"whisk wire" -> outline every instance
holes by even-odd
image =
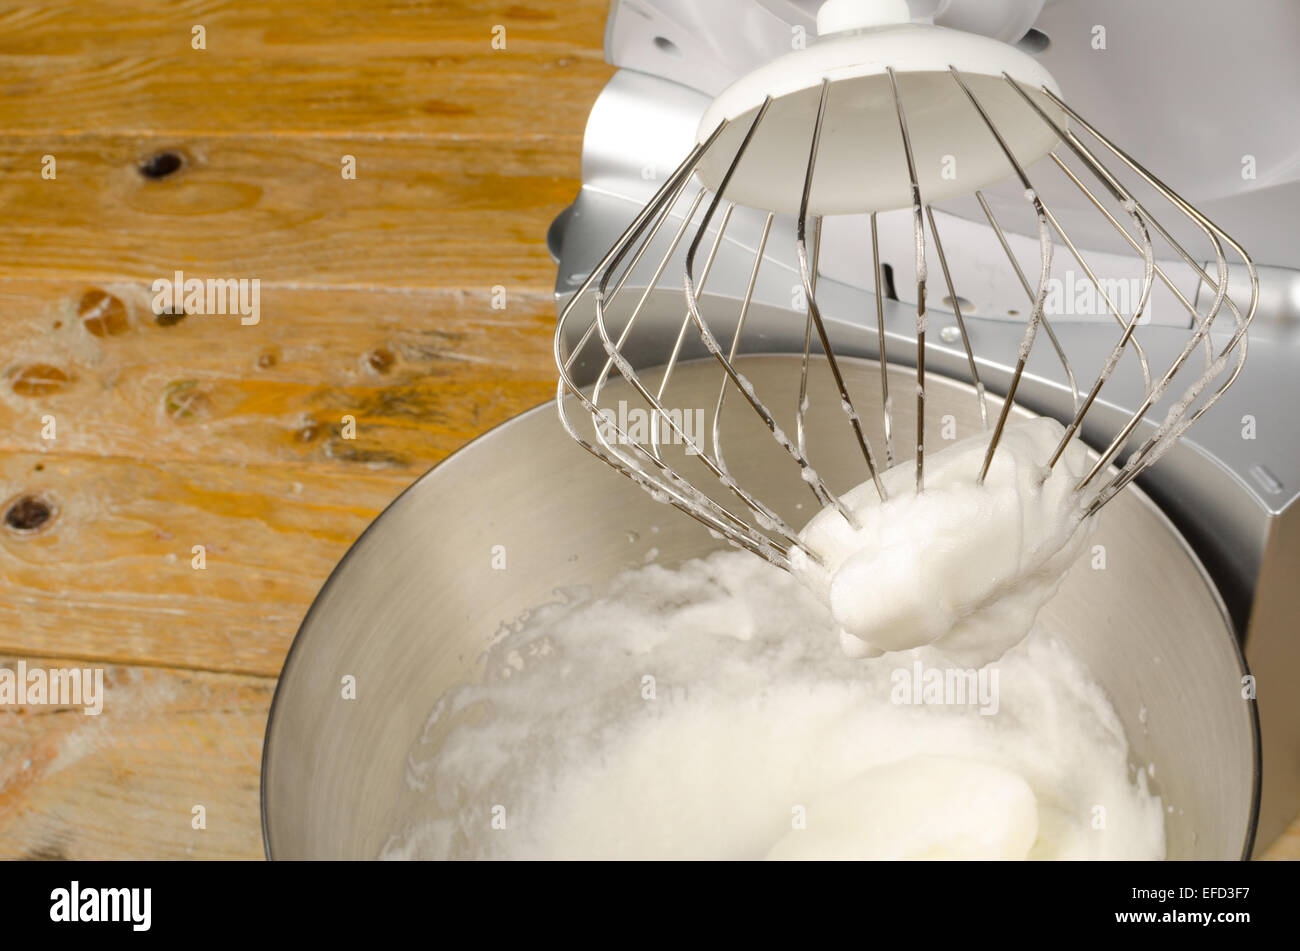
[[[977,396],[982,428],[987,431],[989,424],[985,389],[980,377],[976,359],[961,308],[961,300],[956,291],[933,212],[932,206],[926,205],[926,214],[948,293],[948,300],[951,304],[967,358],[968,367]],[[885,364],[882,357],[882,371]]]
[[[841,402],[841,407],[848,417],[876,491],[882,501],[889,497],[881,480],[872,449],[864,431],[860,417],[855,410],[827,332],[817,302],[810,269],[806,238],[809,200],[830,82],[824,79],[809,154],[797,224],[795,244],[802,282],[805,290],[809,315],[816,328],[825,359],[833,377]],[[856,517],[837,499],[836,507],[849,524],[857,527]],[[804,409],[801,399],[800,410]]]
[[[884,280],[880,261],[877,216],[874,210],[870,216],[870,226],[877,326],[877,335],[885,451],[887,468],[892,467],[894,463],[892,412],[892,400],[889,393],[887,352],[884,313]]]
[[[910,137],[896,73],[890,66],[885,69],[890,80],[907,169],[912,203],[913,231],[915,248],[916,308],[916,411],[917,415],[915,449],[915,490],[920,493],[924,487],[925,366],[925,340],[927,328],[926,303],[926,289],[928,277],[925,242],[925,232],[922,215],[922,199]]]

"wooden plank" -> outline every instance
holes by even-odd
[[[336,0],[297,0],[258,5],[232,2],[191,2],[163,5],[147,0],[122,0],[96,6],[93,17],[76,0],[54,0],[0,12],[0,130],[25,133],[150,131],[177,134],[202,132],[370,135],[383,134],[450,136],[473,134],[507,138],[580,134],[596,90],[612,70],[602,61],[605,3],[535,0],[498,5],[444,0],[393,0],[359,3]],[[505,26],[506,49],[493,49],[493,27]],[[206,49],[192,49],[192,30],[203,25]]]
[[[0,142],[0,203],[6,210],[5,228],[0,230],[0,250],[5,276],[87,280],[130,279],[149,285],[180,268],[194,277],[257,279],[266,284],[384,287],[486,288],[499,284],[542,290],[553,287],[555,270],[544,243],[549,222],[578,194],[581,147],[575,143],[482,140],[369,142],[349,139],[194,137],[181,141],[148,136],[90,135]],[[164,179],[150,180],[137,172],[140,160],[170,148],[184,155],[184,166]],[[40,177],[44,154],[55,156],[57,179]],[[356,180],[342,178],[344,155],[357,159]]]
[[[99,716],[85,715],[80,708],[32,705],[0,707],[0,856],[7,858],[60,859],[261,858],[259,768],[264,726],[274,687],[274,680],[177,670],[111,666],[104,671],[104,706]],[[28,667],[85,667],[90,663],[26,656]],[[195,805],[203,805],[205,829],[193,829]],[[0,666],[15,668],[19,657],[0,657]]]
[[[1278,839],[1273,843],[1261,857],[1267,860],[1287,860],[1291,861],[1300,860],[1300,816],[1297,817]]]
[[[312,465],[322,471],[384,470],[404,474],[408,481],[484,430],[554,395],[555,373],[551,351],[555,309],[550,293],[507,289],[495,310],[490,288],[411,292],[262,288],[260,323],[245,327],[236,316],[192,316],[176,321],[154,319],[149,288],[139,283],[0,281],[0,309],[5,315],[7,344],[0,365],[0,450],[246,464]],[[355,432],[348,431],[345,416],[355,420]]]
[[[365,473],[329,474],[307,467],[182,464],[118,458],[2,453],[0,461],[0,619],[0,652],[84,658],[102,662],[145,664],[275,676],[308,605],[335,564],[375,515],[407,485],[406,477]],[[195,569],[195,545],[204,546],[204,569]]]

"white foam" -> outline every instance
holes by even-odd
[[[1031,858],[1162,858],[1164,803],[1147,791],[1145,770],[1130,778],[1124,730],[1104,694],[1064,645],[1041,629],[999,661],[999,703],[991,717],[972,705],[899,703],[894,695],[899,668],[943,663],[934,648],[873,659],[850,659],[837,647],[830,615],[795,578],[746,553],[727,551],[671,570],[652,565],[621,574],[597,596],[541,607],[490,647],[484,660],[485,680],[447,693],[410,752],[405,818],[382,851],[385,857],[470,858],[708,858],[1005,856]],[[1106,804],[1106,826],[1092,828],[1096,803]]]
[[[882,504],[870,480],[844,493],[839,500],[854,516],[858,529],[851,527],[836,508],[829,505],[811,519],[799,536],[802,544],[821,555],[823,567],[807,560],[795,572],[828,607],[844,631],[878,651],[899,651],[934,643],[958,663],[978,666],[996,658],[1027,635],[1039,608],[1055,591],[1086,538],[1073,488],[1086,469],[1087,450],[1075,439],[1050,472],[1045,465],[1065,430],[1055,420],[1040,418],[1007,424],[983,486],[976,482],[989,440],[985,432],[926,457],[925,492],[914,492],[914,464],[905,462],[881,474],[888,500]]]

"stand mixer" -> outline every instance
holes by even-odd
[[[1300,806],[1300,716],[1277,684],[1300,669],[1293,628],[1300,604],[1286,577],[1300,560],[1300,448],[1285,406],[1297,396],[1295,323],[1300,310],[1300,261],[1279,222],[1300,209],[1300,129],[1232,113],[1186,57],[1171,58],[1162,90],[1198,96],[1197,122],[1141,121],[1142,116],[1170,116],[1169,104],[1114,92],[1154,64],[1132,38],[1172,24],[1195,46],[1200,22],[1186,4],[1123,5],[1072,0],[989,3],[736,0],[706,4],[628,0],[612,6],[605,46],[618,72],[593,110],[584,148],[584,188],[549,235],[558,263],[560,418],[583,447],[730,541],[786,568],[800,543],[789,518],[747,489],[721,423],[742,403],[780,445],[790,477],[806,483],[817,508],[840,504],[805,429],[810,377],[828,373],[868,478],[883,498],[880,471],[913,458],[915,491],[924,491],[927,430],[953,418],[926,418],[926,375],[969,381],[988,440],[986,473],[1014,400],[1066,425],[1052,463],[1076,436],[1099,451],[1080,489],[1082,509],[1093,513],[1137,476],[1198,550],[1222,592],[1260,684],[1265,786],[1258,841],[1266,845]],[[718,381],[711,419],[692,426],[673,396],[674,368],[698,356],[716,361]],[[778,409],[736,365],[746,352],[798,355],[798,399]],[[840,357],[879,360],[879,386],[851,391]],[[915,383],[915,410],[898,426],[890,382],[904,366]],[[1300,87],[1295,66],[1264,51],[1251,62],[1261,76]],[[1207,126],[1231,155],[1268,136],[1224,175],[1202,142]],[[636,405],[601,401],[611,376],[631,382]],[[1129,152],[1172,159],[1163,172],[1189,199],[1146,170]],[[1089,114],[1130,134],[1118,145],[1087,120]],[[1250,370],[1238,380],[1255,314]],[[985,391],[1007,398],[991,413]]]

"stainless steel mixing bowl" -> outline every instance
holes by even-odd
[[[261,802],[266,851],[272,858],[373,858],[407,818],[427,812],[429,805],[406,781],[408,753],[421,736],[434,705],[447,688],[479,675],[480,654],[501,626],[570,585],[598,585],[623,568],[642,563],[652,546],[660,563],[671,564],[720,547],[699,524],[651,498],[565,437],[551,402],[509,421],[450,457],[406,490],[364,533],[324,585],[291,647],[272,705],[264,749]],[[1155,764],[1153,787],[1173,809],[1165,816],[1169,858],[1248,858],[1252,847],[1259,788],[1258,726],[1253,703],[1242,698],[1244,663],[1219,596],[1188,545],[1147,496],[1131,487],[1102,511],[1094,543],[1106,546],[1106,569],[1077,564],[1043,614],[1107,689],[1131,741],[1133,765]],[[727,429],[727,460],[748,462],[741,483],[798,525],[796,502],[810,515],[812,497],[786,464],[764,465],[781,451],[746,405],[733,409],[753,423]],[[819,471],[841,489],[863,479],[862,461],[824,372],[810,379],[809,445]],[[940,446],[940,420],[951,414],[962,436],[977,431],[979,416],[971,388],[932,375],[927,380],[927,445]],[[681,364],[673,375],[673,406],[703,408],[711,419],[720,370],[711,360]],[[794,406],[798,356],[745,357],[739,364],[761,393],[789,392],[777,405]],[[844,358],[841,365],[853,390],[879,385],[877,364]],[[896,433],[909,433],[916,424],[902,405],[896,413]],[[899,371],[890,386],[907,393],[914,384],[910,371]],[[881,420],[866,419],[868,437],[881,440]],[[355,699],[344,699],[344,677],[355,677]],[[493,568],[494,550],[505,552],[506,570]],[[623,394],[611,391],[604,405],[616,405]]]

